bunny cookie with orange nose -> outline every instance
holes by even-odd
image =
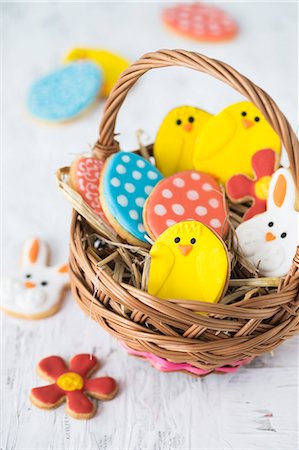
[[[295,254],[299,238],[298,234],[299,214],[295,209],[295,202],[296,198],[294,181],[289,170],[284,168],[280,168],[273,175],[270,185],[267,203],[267,211],[256,216],[244,222],[238,226],[236,230],[238,243],[243,254],[258,270],[260,275],[267,276],[282,276],[286,275],[290,268]]]
[[[67,265],[47,266],[49,258],[49,252],[47,244],[39,239],[33,238],[25,243],[23,249],[21,257],[21,267],[16,277],[6,280],[2,284],[2,288],[3,296],[1,308],[9,315],[26,319],[41,319],[54,314],[60,307],[66,291],[69,282],[67,273],[68,269]]]

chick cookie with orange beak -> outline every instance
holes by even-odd
[[[21,268],[16,276],[2,282],[2,289],[3,295],[1,307],[7,314],[17,317],[27,319],[41,319],[52,315],[59,310],[68,286],[68,268],[66,264],[54,266],[48,266],[49,258],[49,250],[47,244],[39,239],[33,238],[26,242],[24,245],[21,257]]]
[[[252,157],[257,151],[267,148],[272,150],[279,156],[281,152],[281,144],[279,136],[278,136],[255,105],[249,102],[245,101],[231,105],[212,118],[205,126],[196,140],[194,150],[193,165],[196,170],[206,172],[212,175],[221,182],[225,183],[233,176],[241,173],[249,177],[253,177],[254,175],[251,163]],[[279,157],[277,157],[277,164],[279,161]]]
[[[193,167],[193,155],[195,139],[199,136],[201,131],[204,126],[212,116],[208,113],[200,109],[189,106],[180,106],[170,111],[165,117],[158,131],[155,141],[153,150],[157,167],[163,175],[167,177],[175,173],[186,170],[191,170]]]
[[[196,300],[215,303],[219,301],[228,283],[230,267],[227,249],[224,243],[211,229],[199,222],[190,220],[173,225],[160,235],[154,244],[150,252],[151,262],[149,277],[148,292],[157,297],[165,299],[171,298],[176,299]]]

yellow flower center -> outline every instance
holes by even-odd
[[[265,176],[261,178],[256,182],[254,187],[256,196],[260,199],[265,200],[267,199],[269,187],[271,179],[271,176]]]
[[[72,372],[68,372],[63,374],[58,378],[56,382],[58,386],[62,389],[66,391],[70,391],[79,390],[83,388],[84,382],[82,378],[79,374]]]

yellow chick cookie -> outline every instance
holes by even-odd
[[[251,102],[244,101],[229,106],[213,117],[206,125],[195,143],[193,163],[195,169],[199,171],[207,172],[225,184],[231,176],[241,173],[251,177],[254,175],[252,170],[251,159],[254,153],[263,149],[270,148],[280,156],[281,146],[280,138],[272,128],[258,109]]]
[[[171,226],[159,236],[150,251],[151,260],[148,289],[149,293],[160,298],[170,298],[202,301],[215,303],[219,301],[227,285],[230,269],[227,249],[223,241],[208,227],[197,221],[184,221]]]
[[[105,50],[92,49],[86,48],[74,48],[66,57],[64,62],[69,62],[79,60],[91,60],[99,65],[103,72],[104,80],[104,84],[101,92],[102,96],[107,97],[111,91],[114,85],[118,79],[121,73],[129,66],[129,62],[123,58],[117,55]]]
[[[158,131],[154,145],[154,154],[157,167],[164,176],[169,176],[177,172],[193,169],[193,153],[195,140],[200,133],[205,124],[209,121],[212,115],[200,109],[189,106],[180,106],[170,111],[165,117]]]

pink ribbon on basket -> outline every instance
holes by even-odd
[[[146,359],[157,369],[164,372],[187,371],[196,375],[205,375],[210,373],[215,370],[207,370],[198,368],[187,363],[176,363],[168,361],[153,354],[145,352],[141,352],[133,349],[129,347],[123,342],[120,344],[126,349],[129,354],[136,356],[142,357]],[[247,364],[252,361],[253,358],[249,358],[233,362],[231,367],[224,366],[214,369],[218,372],[227,373],[233,373],[237,371],[240,366]]]

